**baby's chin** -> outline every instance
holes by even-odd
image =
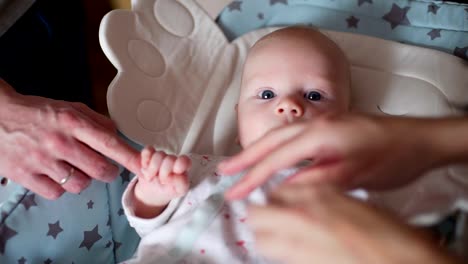
[[[274,130],[285,126],[291,123],[286,123],[284,124],[280,123],[275,126],[274,126],[270,129],[269,129],[262,133],[257,134],[255,137],[246,137],[248,138],[239,137],[236,143],[241,146],[242,149],[248,148],[249,147],[262,139],[269,133]]]
[[[247,148],[249,147],[259,140],[261,137],[257,139],[252,139],[248,140],[244,139],[245,140],[239,139],[236,143],[243,149]]]

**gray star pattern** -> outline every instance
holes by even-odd
[[[468,60],[468,54],[467,56],[468,46],[467,46],[463,48],[456,47],[453,53],[454,55],[466,60]]]
[[[109,248],[112,244],[111,240],[110,242],[109,240],[108,242],[105,246],[105,248]]]
[[[231,2],[228,6],[228,10],[231,12],[235,10],[242,11],[241,9],[242,1],[235,1]]]
[[[93,209],[93,207],[94,203],[91,199],[87,204],[88,209]]]
[[[92,246],[103,237],[98,233],[98,225],[96,225],[93,230],[89,231],[84,231],[84,238],[82,242],[78,248],[85,247],[88,249],[88,252]]]
[[[126,182],[130,182],[130,172],[126,169],[124,169],[120,175],[120,176],[122,179],[122,185],[126,183]]]
[[[27,260],[23,257],[22,256],[19,260],[18,258],[18,264],[25,264]]]
[[[123,244],[119,242],[118,242],[114,240],[113,239],[114,245],[114,250],[116,250]]]
[[[120,208],[118,211],[118,215],[120,216],[124,215],[124,211],[123,208]]]
[[[63,231],[64,230],[60,227],[60,223],[58,220],[56,223],[52,224],[48,223],[49,228],[48,232],[46,236],[52,236],[55,240],[57,236],[57,235]]]
[[[0,227],[0,253],[3,254],[4,254],[7,241],[11,238],[17,234],[18,233],[14,230],[9,228],[6,224],[2,224]]]
[[[263,20],[264,18],[264,14],[262,13],[258,13],[257,15],[258,19]]]
[[[409,5],[408,7],[401,8],[397,5],[393,3],[391,11],[383,16],[383,19],[390,23],[391,24],[391,28],[392,30],[399,25],[411,25],[411,24],[407,17],[407,13],[410,9]]]
[[[437,38],[440,38],[441,37],[440,33],[441,29],[432,29],[431,31],[427,33],[428,37],[429,35],[432,41],[433,40]]]
[[[363,4],[367,2],[367,3],[372,4],[373,3],[372,0],[358,0],[358,6],[361,6]]]
[[[430,12],[434,14],[435,15],[436,15],[438,10],[440,7],[434,4],[434,3],[430,3],[432,4],[428,5],[427,12],[428,13]]]
[[[22,199],[21,204],[26,208],[24,209],[28,210],[32,207],[37,205],[35,201],[35,195],[33,194],[29,194],[31,195],[27,195]]]
[[[358,28],[358,22],[361,21],[357,18],[353,16],[350,16],[350,17],[346,19],[348,26],[348,28],[353,28],[351,27]]]
[[[283,5],[288,5],[288,0],[270,0],[270,6],[272,6],[278,3],[285,4]]]
[[[52,262],[53,261],[49,258],[43,262],[45,263],[43,264],[51,264]]]
[[[108,220],[106,224],[108,226],[112,225],[111,224],[111,217],[109,213],[108,218]]]

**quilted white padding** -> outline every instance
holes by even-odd
[[[242,64],[249,47],[259,38],[274,29],[270,28],[252,32],[230,43],[207,13],[193,0],[151,0],[147,1],[133,1],[132,11],[116,10],[106,15],[101,24],[100,39],[103,50],[119,72],[108,89],[108,105],[111,116],[125,135],[141,144],[154,144],[158,147],[174,153],[187,152],[223,155],[235,152],[236,122],[234,107],[238,94]],[[396,115],[431,116],[441,116],[455,113],[452,103],[458,105],[468,103],[468,68],[461,59],[441,52],[360,35],[345,33],[325,31],[346,53],[352,64],[352,95],[354,108],[368,112]],[[206,8],[210,1],[199,0]]]
[[[225,4],[230,1],[199,0],[203,8],[194,0],[133,0],[131,11],[115,10],[106,15],[102,21],[100,32],[101,45],[108,58],[118,70],[118,74],[110,85],[107,98],[110,115],[122,132],[131,139],[143,145],[154,145],[158,148],[175,153],[193,152],[200,154],[229,155],[239,150],[235,140],[237,132],[235,106],[238,95],[243,61],[250,46],[262,36],[275,29],[269,28],[251,32],[229,43],[212,18],[220,9],[220,1]],[[367,112],[394,115],[417,116],[441,116],[457,114],[455,106],[468,104],[468,65],[457,57],[437,51],[350,33],[323,31],[344,50],[352,65],[352,108]],[[464,167],[453,167],[431,172],[437,178],[425,177],[424,183],[401,190],[395,195],[382,195],[383,204],[387,201],[403,214],[408,216],[417,211],[413,205],[400,209],[398,200],[414,202],[406,204],[414,205],[428,201],[425,193],[436,194],[435,198],[443,196],[442,202],[437,208],[443,211],[452,210],[443,203],[463,191],[468,192],[468,182],[462,180],[468,173]],[[443,175],[444,180],[439,183],[438,175]],[[413,192],[418,191],[420,195],[415,197]],[[450,183],[443,185],[448,178]]]

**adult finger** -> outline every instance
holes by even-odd
[[[280,260],[288,260],[287,263],[309,263],[311,254],[316,258],[320,256],[310,252],[317,251],[321,254],[326,255],[323,251],[330,248],[321,246],[331,240],[330,236],[320,223],[305,211],[298,209],[291,209],[291,207],[279,207],[269,205],[265,207],[249,206],[249,217],[247,222],[254,232],[257,247],[261,253],[268,257]],[[291,251],[295,252],[295,259],[291,258]],[[288,228],[283,227],[288,226]]]
[[[299,162],[306,159],[313,159],[315,155],[313,154],[317,151],[315,146],[310,141],[309,135],[301,134],[300,138],[286,142],[281,148],[274,150],[266,157],[252,168],[243,178],[226,192],[225,197],[230,200],[243,198],[254,189],[264,183],[268,178],[279,170],[291,167],[295,165]],[[305,145],[304,141],[309,142]],[[295,155],[291,155],[291,153],[295,153]]]
[[[270,194],[269,199],[269,203],[279,206],[288,207],[301,207],[304,205],[308,205],[316,203],[323,203],[323,202],[329,194],[331,187],[325,185],[321,186],[317,186],[296,184],[291,184],[287,185],[283,185],[278,188]]]
[[[47,199],[52,200],[58,199],[65,191],[60,185],[46,175],[40,174],[29,174],[25,175],[20,175],[15,182],[21,185],[27,189]]]
[[[274,230],[269,231],[261,230],[254,230],[255,240],[255,248],[264,256],[270,259],[278,261],[285,262],[291,259],[287,257],[291,255],[291,248],[287,245],[285,245],[285,238],[283,237]]]
[[[93,124],[87,124],[89,125],[79,127],[73,131],[74,136],[80,141],[88,146],[92,149],[115,161],[136,174],[140,172],[139,152],[133,148],[117,135]]]
[[[80,102],[74,102],[70,103],[72,107],[79,111],[92,120],[98,124],[100,124],[110,131],[114,132],[116,131],[116,127],[113,121],[109,118],[99,113],[98,113],[91,109],[86,105]]]
[[[69,192],[78,194],[83,190],[90,184],[91,180],[88,176],[84,174],[78,169],[63,161],[59,161],[54,164],[47,167],[45,174],[49,176],[53,180],[60,185],[65,190]]]
[[[340,191],[330,186],[322,185],[311,185],[298,184],[294,185],[283,185],[270,195],[270,203],[274,205],[281,205],[286,208],[291,207],[297,207],[307,213],[309,218],[313,217],[321,222],[323,227],[327,227],[331,230],[335,230],[341,234],[348,232],[361,232],[374,229],[387,230],[380,227],[386,224],[392,218],[385,212],[374,208],[369,204],[351,197]],[[350,234],[349,236],[342,237],[353,237],[357,238],[359,236]]]
[[[283,233],[291,234],[296,230],[304,230],[310,223],[309,216],[303,217],[303,213],[299,213],[298,209],[290,207],[284,207],[280,205],[276,205],[261,206],[257,206],[253,205],[249,206],[248,211],[248,217],[247,222],[249,226],[253,229],[258,231],[262,231],[266,232],[271,230],[275,230],[278,234]],[[288,228],[278,229],[278,226],[283,226],[287,223],[294,223],[294,228]]]
[[[299,264],[306,264],[311,263],[312,258],[314,263],[351,263],[356,264],[361,262],[352,261],[350,257],[340,250],[332,246],[323,246],[328,243],[323,240],[329,240],[331,238],[320,234],[320,232],[308,233],[311,230],[303,231],[303,235],[315,237],[313,239],[309,239],[299,236],[290,236],[290,234],[284,233],[279,234],[275,229],[270,231],[254,231],[256,247],[260,253],[269,259],[275,260],[282,263]],[[277,230],[291,223],[283,223],[283,226],[276,227]],[[305,231],[309,234],[304,234]]]
[[[76,141],[73,138],[69,144],[70,147],[59,149],[59,145],[55,149],[61,154],[56,156],[57,159],[62,159],[85,174],[92,178],[102,181],[106,182],[110,182],[114,180],[118,173],[119,169],[115,164],[113,164],[107,159],[99,153],[96,152],[88,146],[80,142]]]
[[[313,184],[317,185],[324,184],[332,185],[338,188],[349,189],[355,186],[351,186],[349,181],[350,177],[348,177],[351,172],[350,171],[346,171],[345,166],[341,163],[334,163],[330,164],[319,165],[303,168],[293,175],[290,176],[286,182],[288,184]]]
[[[261,160],[266,156],[273,150],[278,148],[286,142],[297,135],[302,129],[301,124],[296,124],[279,128],[271,131],[259,140],[255,142],[251,145],[238,154],[220,163],[218,167],[219,172],[223,174],[234,174],[239,172],[255,164]]]

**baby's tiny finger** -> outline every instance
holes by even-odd
[[[187,193],[187,192],[189,188],[189,182],[186,174],[171,174],[170,176],[173,187],[176,193],[181,196]]]
[[[141,152],[141,165],[142,169],[144,169],[148,167],[150,162],[151,156],[152,156],[154,152],[154,148],[150,146],[146,146]]]
[[[145,176],[147,180],[151,180],[155,175],[157,175],[160,170],[160,168],[162,164],[162,162],[166,156],[166,155],[164,152],[160,151],[155,151],[151,157],[151,160]]]
[[[182,174],[188,170],[189,168],[190,170],[191,162],[190,158],[185,155],[181,155],[183,156],[178,157],[175,162],[174,164],[173,171],[174,174]]]
[[[172,155],[167,155],[162,162],[161,166],[159,170],[159,175],[161,183],[162,184],[166,184],[168,181],[169,176],[173,169],[174,164],[176,159],[176,157]]]

